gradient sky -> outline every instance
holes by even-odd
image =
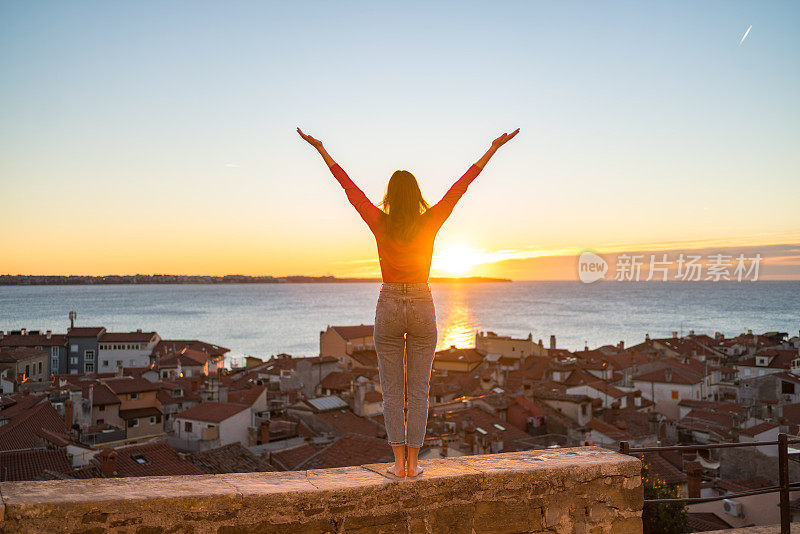
[[[318,139],[375,203],[394,169],[414,172],[431,204],[482,154],[496,135],[520,127],[521,133],[498,153],[468,191],[438,235],[435,265],[459,263],[459,247],[471,273],[519,279],[575,278],[572,258],[581,251],[721,249],[780,250],[781,277],[800,277],[800,175],[800,61],[800,4],[789,2],[560,2],[402,2],[15,2],[0,5],[0,274],[110,274],[155,273],[373,276],[379,274],[374,240],[315,151],[296,135],[297,125]],[[544,266],[541,257],[560,258],[565,267]]]

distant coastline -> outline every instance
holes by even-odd
[[[287,276],[283,277],[263,276],[231,275],[218,276],[186,275],[164,275],[160,274],[150,275],[136,274],[138,275],[118,275],[96,276],[72,275],[66,276],[52,275],[0,275],[0,286],[41,285],[132,285],[149,284],[154,285],[177,284],[254,284],[277,283],[348,283],[381,282],[381,278],[339,278],[332,276]],[[431,277],[428,282],[445,283],[474,283],[497,282],[511,282],[511,279],[474,276],[468,277]]]

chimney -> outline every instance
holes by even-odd
[[[671,382],[672,378],[672,369],[669,367],[668,366],[665,370],[665,379],[667,382]]]
[[[701,482],[702,468],[695,462],[691,462],[686,464],[687,483],[688,495],[689,498],[699,498],[701,491]]]
[[[105,477],[113,477],[117,471],[117,459],[118,453],[113,450],[106,449],[99,453],[102,473]]]
[[[636,390],[634,393],[634,405],[638,407],[641,406],[641,402],[642,398],[640,390]]]
[[[689,336],[693,336],[695,335],[695,331],[693,330],[689,330]]]
[[[645,342],[648,344],[650,344],[651,340],[649,334],[650,333],[646,333],[645,338]]]
[[[21,335],[23,335],[23,336],[27,334],[27,329],[23,328],[20,331]]]
[[[0,330],[0,340],[2,340],[4,336],[4,331],[2,330]]]
[[[140,328],[139,328],[135,331],[138,333],[142,333],[142,329]]]
[[[555,335],[551,335],[550,338],[550,349],[556,349],[556,337]]]
[[[678,338],[678,332],[676,331],[672,331],[672,338],[674,339]]]
[[[65,426],[70,427],[74,424],[73,407],[73,402],[67,398],[64,403],[64,416]]]
[[[752,337],[753,333],[752,329],[748,329],[747,331],[747,335]]]
[[[624,350],[624,340],[621,340],[619,343],[618,348],[618,352],[623,352]]]
[[[118,364],[120,365],[117,365],[116,373],[116,377],[123,377],[124,375],[123,368],[124,370],[123,364]]]
[[[262,420],[260,427],[260,434],[261,444],[268,444],[270,440],[269,436],[270,424],[270,420]]]
[[[51,330],[47,330],[46,333],[46,339],[48,339],[48,340],[52,338],[52,332]],[[0,337],[2,337],[1,335]]]

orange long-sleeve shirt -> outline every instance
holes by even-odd
[[[344,190],[348,199],[369,227],[376,239],[383,282],[403,282],[410,283],[427,282],[429,277],[434,242],[437,232],[451,213],[455,205],[466,191],[469,184],[478,176],[482,168],[474,164],[451,187],[439,202],[429,208],[430,216],[426,217],[426,223],[412,241],[406,243],[393,240],[385,235],[383,218],[388,216],[370,201],[360,188],[352,181],[344,170],[337,163],[330,167],[331,171]]]

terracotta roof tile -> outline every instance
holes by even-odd
[[[0,450],[14,450],[34,448],[36,440],[35,431],[42,428],[56,432],[65,432],[64,420],[58,414],[49,401],[47,401],[18,414],[12,418],[4,425],[0,427]]]
[[[219,423],[245,410],[249,409],[249,406],[241,404],[214,402],[206,401],[174,415],[174,418],[178,418],[189,419],[208,422]]]
[[[37,480],[46,469],[59,473],[71,473],[73,470],[71,462],[67,456],[65,449],[31,449],[33,450],[10,451],[0,452],[0,481],[28,481]]]
[[[97,338],[102,335],[105,331],[105,327],[76,327],[68,329],[67,333],[67,337],[78,337],[93,338]]]
[[[186,454],[184,458],[205,472],[211,474],[219,474],[241,472],[263,472],[276,470],[268,462],[258,457],[240,443],[236,442],[213,449]]]
[[[392,450],[386,440],[357,434],[346,434],[299,465],[298,469],[314,469],[352,466],[391,461],[394,457]]]
[[[204,471],[192,463],[181,458],[176,451],[163,441],[145,444],[120,447],[109,449],[104,449],[94,457],[92,461],[97,467],[101,469],[103,457],[109,454],[112,450],[117,453],[117,462],[116,477],[165,476],[204,474]]]
[[[347,340],[366,337],[372,337],[374,333],[374,325],[365,325],[352,326],[330,326],[330,328],[338,333],[343,339]]]
[[[100,342],[105,343],[121,342],[140,343],[146,343],[151,341],[157,336],[156,332],[104,332],[100,338]]]

